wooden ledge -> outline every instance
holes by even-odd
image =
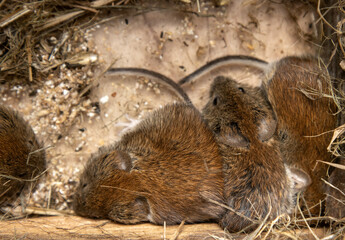
[[[116,224],[108,220],[96,220],[83,218],[76,216],[56,216],[48,217],[43,217],[31,218],[9,221],[0,221],[0,239],[38,239],[42,240],[49,239],[134,239],[132,240],[143,239],[153,240],[160,239],[184,239],[195,240],[200,239],[204,240],[209,239],[228,239],[224,231],[215,223],[201,224],[187,224],[179,228],[179,226],[168,226],[166,227],[149,224],[128,225]],[[308,229],[296,231],[284,234],[281,237],[292,235],[297,236],[301,239],[315,239]],[[317,236],[321,238],[326,235],[326,230],[320,229],[313,229],[313,233]],[[245,237],[245,235],[241,236],[234,239],[239,239]]]
[[[75,216],[53,216],[51,217],[43,217],[31,218],[9,221],[0,221],[0,239],[38,239],[42,240],[49,239],[153,239],[168,239],[173,239],[178,232],[178,239],[216,239],[211,236],[225,237],[224,231],[216,224],[200,224],[184,225],[180,230],[178,226],[167,226],[165,230],[163,226],[159,226],[147,223],[148,224],[128,225],[116,224],[107,220],[96,220],[83,218]]]

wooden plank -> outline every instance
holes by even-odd
[[[210,239],[242,239],[246,235],[227,237],[226,233],[215,223],[210,223],[185,225],[178,231],[179,226],[167,226],[165,230],[164,227],[151,224],[125,225],[114,223],[108,220],[96,220],[83,218],[76,216],[54,216],[50,217],[42,217],[30,218],[12,221],[0,221],[0,239],[89,239],[150,239],[154,240],[159,239],[175,239],[176,234],[179,233],[177,239],[187,239],[192,240],[201,239],[205,240]],[[297,239],[314,239],[313,234],[320,238],[326,236],[326,230],[322,229],[312,229],[313,235],[307,228],[303,230],[291,230],[288,232],[282,232],[279,239],[284,239],[293,236]],[[267,233],[264,232],[262,236]]]
[[[0,239],[80,239],[164,239],[164,234],[166,239],[171,239],[176,232],[179,226],[167,226],[165,231],[163,226],[159,226],[151,224],[125,225],[117,224],[107,220],[99,220],[87,219],[75,216],[55,216],[51,217],[41,217],[24,219],[12,221],[0,221]],[[184,225],[177,239],[216,239],[211,236],[225,237],[224,231],[216,224],[195,224],[191,225]]]

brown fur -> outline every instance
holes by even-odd
[[[220,76],[215,79],[211,87],[210,99],[203,110],[203,115],[208,124],[215,134],[220,147],[224,162],[224,172],[225,184],[224,195],[227,205],[235,211],[247,217],[243,217],[229,209],[220,222],[221,226],[228,229],[229,231],[249,230],[257,226],[258,221],[263,219],[269,214],[269,220],[281,214],[291,212],[293,204],[294,186],[293,180],[289,177],[290,171],[285,166],[280,152],[279,145],[275,135],[276,123],[272,109],[260,88],[254,88],[244,85],[240,85],[233,80]],[[302,171],[301,178],[309,178]],[[295,172],[291,174],[300,174]]]
[[[29,187],[30,183],[34,183],[34,181],[24,181],[33,179],[44,171],[46,166],[45,157],[45,153],[43,150],[32,154],[29,156],[30,153],[43,147],[37,140],[34,133],[31,128],[23,119],[19,114],[10,109],[0,105],[0,174],[3,176],[0,176],[0,207],[11,203],[19,196],[21,192]],[[12,179],[14,178],[20,179],[21,180]]]
[[[326,178],[327,164],[317,163],[318,160],[330,162],[332,158],[331,154],[326,151],[332,136],[332,131],[336,126],[335,105],[332,99],[320,96],[314,96],[314,100],[307,97],[300,89],[312,89],[324,93],[329,94],[329,84],[326,77],[322,75],[327,73],[319,68],[317,59],[306,57],[288,57],[279,61],[273,69],[273,77],[266,84],[268,98],[272,105],[276,113],[278,124],[279,136],[282,143],[282,153],[288,164],[302,169],[310,175],[313,183],[309,186],[304,195],[308,206],[313,216],[321,214],[319,202],[325,199],[324,188],[320,178]]]
[[[177,224],[184,220],[188,222],[196,222],[219,219],[225,209],[209,201],[211,200],[223,203],[223,185],[222,160],[213,134],[204,122],[198,111],[193,107],[183,104],[175,104],[166,106],[152,113],[132,130],[123,136],[121,140],[110,146],[99,149],[98,153],[94,154],[88,162],[82,175],[74,198],[74,209],[76,213],[82,216],[101,218],[109,218],[115,221],[128,224],[150,221],[157,224]]]

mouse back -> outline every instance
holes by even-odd
[[[305,171],[311,178],[311,183],[305,192],[304,196],[309,207],[318,205],[325,197],[323,184],[320,178],[325,178],[328,165],[316,162],[319,160],[330,162],[332,159],[331,153],[327,152],[327,148],[331,140],[333,130],[336,128],[337,120],[335,114],[337,110],[331,95],[330,77],[317,58],[309,57],[297,57],[293,56],[284,58],[274,65],[272,77],[264,83],[268,98],[272,105],[277,117],[278,125],[278,134],[281,144],[281,150],[288,165],[294,166]],[[312,207],[309,212],[314,216],[319,216],[322,207]]]
[[[336,118],[334,114],[337,110],[332,98],[328,97],[332,95],[331,90],[331,83],[330,78],[325,69],[317,59],[312,57],[286,57],[276,63],[273,69],[273,77],[264,82],[264,84],[269,100],[273,107],[279,119],[279,125],[285,125],[294,134],[300,136],[309,136],[316,135],[334,128]],[[323,139],[322,136],[319,140]]]
[[[194,107],[184,104],[170,104],[149,114],[131,130],[124,134],[119,141],[110,146],[101,148],[97,154],[93,155],[83,171],[74,201],[74,208],[77,214],[84,216],[103,218],[109,218],[115,221],[125,223],[151,222],[161,224],[177,224],[184,220],[188,222],[196,222],[217,219],[225,211],[222,207],[208,200],[223,202],[223,186],[222,159],[212,132],[208,127],[200,114]]]

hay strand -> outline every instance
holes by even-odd
[[[4,17],[0,20],[0,28],[2,28],[13,22],[27,14],[31,12],[32,10],[28,8],[24,4],[23,8],[16,11]],[[5,1],[1,2],[4,3],[4,2]]]

